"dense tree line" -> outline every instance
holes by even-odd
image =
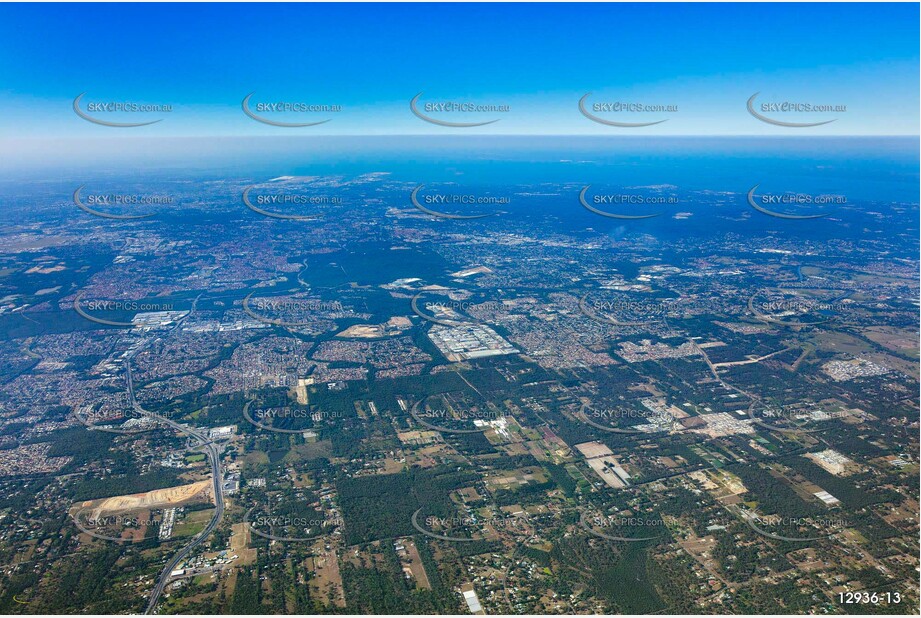
[[[254,569],[241,569],[237,575],[234,591],[228,606],[228,613],[236,615],[264,614],[261,600],[262,594],[258,571]]]
[[[183,481],[179,478],[181,471],[171,468],[155,467],[151,472],[144,474],[136,474],[115,475],[98,478],[87,477],[69,492],[72,500],[79,501],[104,498],[114,496],[138,493],[180,485]]]

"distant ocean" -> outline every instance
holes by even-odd
[[[917,202],[919,181],[919,139],[915,137],[718,137],[555,137],[485,136],[431,137],[426,136],[212,138],[125,138],[114,140],[61,140],[34,148],[53,148],[54,154],[37,157],[24,145],[19,157],[6,162],[0,172],[3,183],[37,179],[86,180],[129,173],[134,176],[211,177],[275,177],[283,175],[355,175],[374,172],[389,172],[395,180],[414,182],[452,182],[482,186],[549,183],[606,184],[621,186],[675,185],[687,191],[746,191],[759,182],[798,191],[846,193],[850,199]]]

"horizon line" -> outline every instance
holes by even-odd
[[[477,133],[438,134],[422,133],[394,133],[392,134],[349,134],[269,135],[265,134],[251,135],[145,135],[80,136],[18,136],[0,137],[0,141],[53,140],[90,140],[119,139],[238,139],[261,138],[386,138],[391,137],[478,138],[486,137],[509,138],[568,137],[649,139],[678,138],[754,138],[777,139],[798,138],[823,139],[846,138],[912,138],[921,139],[921,134],[871,134],[801,135],[727,134],[708,134],[627,135],[568,133],[533,134]]]

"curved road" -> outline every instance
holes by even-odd
[[[138,403],[135,396],[130,356],[125,360],[129,402],[137,413],[156,420],[199,442],[198,447],[205,452],[211,466],[215,512],[206,527],[168,561],[164,567],[149,598],[144,614],[150,614],[155,610],[161,596],[170,579],[171,574],[178,564],[207,539],[221,521],[224,510],[224,501],[222,489],[223,482],[220,465],[220,452],[216,445],[204,434],[199,431],[157,414],[146,410]],[[198,298],[192,302],[192,310],[176,323],[175,328],[179,326],[183,320],[195,310]]]
[[[224,504],[222,489],[223,484],[220,466],[220,453],[216,445],[203,434],[195,430],[167,418],[143,409],[135,399],[133,383],[129,360],[127,364],[127,372],[129,396],[131,404],[137,412],[154,419],[198,440],[209,460],[212,470],[213,493],[215,500],[215,511],[207,526],[176,554],[167,563],[161,573],[157,583],[150,595],[145,614],[152,613],[168,583],[172,572],[180,562],[184,559],[208,537],[217,526],[223,516]]]

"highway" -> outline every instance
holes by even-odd
[[[170,575],[179,563],[184,559],[210,535],[219,523],[223,515],[224,505],[222,490],[222,478],[220,472],[219,454],[214,444],[207,444],[205,449],[212,466],[213,482],[213,488],[215,499],[215,511],[207,526],[173,557],[165,566],[157,583],[151,593],[145,613],[149,614],[153,612],[164,590],[170,579]]]
[[[220,452],[215,444],[199,431],[142,408],[135,398],[133,380],[129,359],[126,363],[129,399],[135,411],[169,426],[199,441],[199,445],[208,457],[212,470],[213,493],[215,502],[215,511],[207,526],[167,562],[149,598],[148,604],[145,610],[145,614],[149,614],[154,611],[158,602],[170,579],[171,573],[178,565],[182,561],[210,535],[220,522],[224,511],[224,502],[222,488],[223,483],[220,465]]]
[[[130,404],[138,414],[154,419],[198,441],[197,448],[201,448],[206,455],[211,466],[215,511],[207,526],[169,560],[163,569],[154,588],[151,593],[144,614],[153,613],[171,577],[172,571],[201,544],[207,539],[221,521],[224,511],[223,483],[220,464],[220,449],[200,431],[144,409],[136,400],[131,365],[132,355],[125,360],[128,393]],[[192,302],[192,311],[177,322],[173,328],[178,328],[183,320],[196,309],[198,298]]]

